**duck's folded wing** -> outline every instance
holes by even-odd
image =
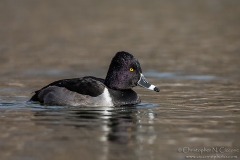
[[[53,86],[63,87],[70,91],[80,93],[78,94],[93,96],[91,97],[95,97],[103,93],[105,86],[103,83],[104,83],[104,79],[102,79],[94,77],[82,77],[84,78],[80,78],[66,79],[60,80],[53,82],[39,90],[35,91],[35,93],[30,100],[31,101],[41,101],[39,98],[39,93],[43,91],[48,88],[48,87]]]

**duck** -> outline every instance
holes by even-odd
[[[39,103],[46,106],[119,106],[134,105],[140,103],[141,101],[138,95],[132,88],[138,86],[158,92],[161,90],[154,85],[148,82],[144,76],[139,62],[133,55],[125,51],[121,51],[116,53],[111,62],[105,79],[89,76],[78,78],[64,79],[53,82],[42,88],[33,92],[35,94],[31,97],[30,101]]]

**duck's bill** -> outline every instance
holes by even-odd
[[[149,83],[146,79],[142,73],[141,76],[138,82],[137,82],[139,86],[152,90],[156,91],[157,92],[161,91],[160,90],[160,89],[153,85]]]

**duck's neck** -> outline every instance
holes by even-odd
[[[110,69],[112,68],[110,68],[105,79],[104,83],[108,88],[113,89],[119,89],[122,87],[119,85],[122,85],[118,82],[122,82],[119,78],[119,77],[118,73],[113,71],[114,68]]]
[[[112,80],[111,81],[112,78],[107,75],[104,81],[104,85],[111,89],[116,89],[113,84],[112,82],[111,84]]]

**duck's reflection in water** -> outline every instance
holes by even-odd
[[[142,153],[143,143],[153,144],[147,141],[154,141],[156,135],[148,136],[147,140],[144,132],[154,132],[154,125],[151,124],[154,115],[149,112],[151,109],[145,106],[137,106],[117,107],[113,108],[96,107],[66,108],[45,108],[34,112],[34,116],[33,120],[36,125],[43,125],[47,128],[51,130],[51,134],[61,135],[62,136],[69,141],[67,146],[64,149],[71,147],[75,144],[79,148],[88,148],[87,152],[95,152],[95,155],[101,155],[101,159],[109,159],[116,157],[116,155],[120,156],[130,157],[136,159],[147,153]],[[144,122],[151,125],[146,126],[142,126]],[[58,142],[59,138],[54,137],[53,141],[57,140]],[[150,152],[146,154],[153,154],[153,152],[148,151]],[[144,121],[142,124],[142,120]]]
[[[99,124],[101,129],[105,133],[98,138],[102,141],[109,141],[123,144],[127,144],[130,143],[135,136],[134,136],[136,129],[136,120],[133,115],[133,110],[137,109],[135,108],[129,108],[131,109],[123,108],[107,108],[109,109],[100,110],[102,109],[94,110],[79,110],[72,113],[76,115],[78,115],[74,117],[77,118],[81,121],[87,120],[97,120]],[[90,126],[86,126],[84,127],[88,127]]]
[[[78,128],[89,130],[88,129],[95,130],[98,134],[100,141],[109,141],[123,144],[127,144],[131,142],[137,136],[134,136],[136,132],[136,116],[134,116],[134,112],[136,112],[136,107],[130,107],[108,108],[103,107],[95,108],[97,107],[86,108],[80,107],[82,108],[52,108],[48,107],[41,111],[35,112],[35,116],[34,121],[39,124],[46,125],[56,125],[56,121],[58,125],[75,126],[76,130]]]
[[[136,131],[136,119],[135,119],[130,115],[121,115],[123,116],[114,117],[110,118],[110,122],[109,126],[111,130],[108,135],[108,140],[111,141],[120,143],[124,143],[126,144],[131,142],[137,136],[134,136]]]

